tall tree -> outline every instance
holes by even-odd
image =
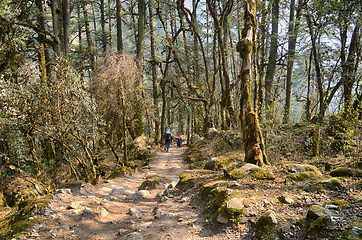
[[[52,0],[51,3],[52,16],[53,24],[53,28],[54,40],[53,49],[55,53],[59,56],[61,55],[62,49],[62,38],[63,34],[62,31],[63,29],[61,25],[62,24],[61,21],[62,12],[60,11],[61,7],[61,0]]]
[[[158,87],[157,70],[156,68],[157,64],[156,59],[155,38],[154,22],[153,11],[153,0],[149,0],[149,19],[150,31],[151,53],[151,57],[152,79],[152,88],[153,101],[155,108],[155,142],[157,143],[161,138],[161,133],[159,117],[159,109],[158,105],[159,101]]]
[[[230,124],[227,123],[227,119],[230,119],[231,121],[235,121],[235,114],[231,96],[231,90],[230,79],[228,71],[229,71],[228,63],[225,46],[223,36],[223,25],[227,25],[226,21],[228,16],[231,12],[233,5],[233,0],[227,0],[220,12],[219,13],[218,8],[217,1],[207,0],[207,6],[212,17],[214,22],[214,28],[218,43],[218,48],[220,56],[221,63],[220,70],[222,74],[220,74],[220,82],[222,90],[221,102],[222,128],[224,129],[228,128]],[[229,118],[227,115],[228,112]]]
[[[116,0],[117,10],[117,51],[122,52],[123,52],[123,46],[122,23],[122,1],[120,0]]]
[[[261,165],[269,164],[266,156],[263,138],[259,124],[258,115],[255,109],[254,109],[252,97],[253,93],[252,89],[253,87],[253,66],[256,61],[254,59],[256,56],[256,1],[254,0],[245,0],[245,5],[244,28],[242,34],[242,39],[238,42],[237,51],[239,52],[242,63],[241,64],[240,79],[241,85],[240,108],[240,115],[245,153],[245,162]]]
[[[273,118],[274,112],[273,104],[274,100],[274,96],[272,88],[274,80],[276,66],[278,55],[278,36],[279,14],[279,0],[272,0],[272,27],[270,47],[269,53],[269,57],[266,74],[265,81],[265,95],[266,113],[266,117],[269,121]]]
[[[298,0],[298,5],[296,15],[294,19],[295,5],[295,0],[291,0],[290,7],[289,25],[288,32],[288,45],[287,64],[287,68],[286,91],[286,98],[285,103],[283,123],[289,123],[290,119],[291,104],[292,94],[293,72],[295,53],[298,31],[299,23],[301,14],[302,4],[302,0]]]
[[[87,4],[88,0],[82,0],[83,8],[83,12],[85,27],[87,43],[88,48],[87,46],[88,51],[87,52],[90,66],[89,66],[92,71],[95,69],[95,56],[93,42],[91,37],[91,33],[89,23],[88,17]]]
[[[62,3],[63,11],[62,10],[63,17],[62,15],[63,22],[63,26],[64,44],[64,55],[67,59],[69,56],[69,45],[70,27],[70,0],[63,0],[63,5]]]

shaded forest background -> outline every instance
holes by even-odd
[[[76,1],[64,0],[2,0],[0,5],[0,156],[2,177],[18,171],[24,171],[42,182],[56,187],[72,178],[96,183],[100,176],[105,151],[111,152],[114,159],[120,166],[127,166],[132,141],[143,135],[158,143],[165,127],[170,125],[174,134],[184,135],[190,143],[194,134],[205,136],[210,128],[241,131],[241,121],[243,90],[242,63],[246,54],[242,47],[249,25],[255,25],[255,40],[251,65],[252,108],[257,113],[269,152],[273,151],[268,135],[281,126],[304,122],[315,124],[315,136],[319,139],[318,130],[330,115],[356,125],[362,113],[361,64],[361,2],[357,0],[335,0],[326,2],[319,0],[264,1],[200,0],[123,0]],[[247,4],[256,8],[256,15],[251,24],[245,22],[251,14]],[[70,170],[65,174],[57,170],[64,165]],[[316,149],[314,155],[322,154]]]

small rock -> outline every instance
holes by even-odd
[[[87,208],[86,207],[83,211],[82,215],[86,217],[92,217],[98,214],[94,212]]]
[[[67,210],[72,209],[76,209],[80,207],[81,202],[73,202],[69,205],[68,205],[66,209],[69,209]]]
[[[133,233],[128,234],[125,236],[119,239],[122,240],[142,240],[144,239],[142,235],[141,234],[137,232],[133,232]]]
[[[69,230],[70,229],[69,225],[65,224],[64,226],[63,224],[63,229],[65,230]]]
[[[48,216],[52,214],[50,213],[53,213],[53,211],[49,210],[45,210],[44,212],[44,216]]]
[[[53,195],[62,194],[70,194],[71,195],[72,194],[71,189],[60,189],[56,190],[53,194]]]
[[[183,218],[179,218],[178,221],[179,222],[185,221],[184,220]]]
[[[152,223],[153,222],[146,222],[148,223],[144,223],[136,228],[136,231],[140,231],[149,227]]]
[[[221,214],[218,214],[217,218],[216,219],[217,222],[221,224],[227,224],[229,221],[229,219],[225,216]]]
[[[352,234],[353,236],[357,236],[361,233],[362,229],[356,226],[355,225],[352,229]]]
[[[108,215],[108,211],[104,208],[102,206],[100,213],[99,214],[101,218],[102,216],[102,218],[107,216]]]
[[[151,197],[151,193],[147,190],[140,190],[138,191],[133,194],[126,197],[126,200],[132,200],[145,198],[149,198]]]
[[[145,211],[141,209],[136,207],[133,207],[129,209],[129,214],[133,216],[137,216],[143,213],[144,211],[145,213]]]
[[[338,210],[339,208],[339,206],[333,205],[326,205],[325,208],[334,210]]]

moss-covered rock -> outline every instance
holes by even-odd
[[[291,163],[286,163],[288,164],[283,164],[282,167],[288,173],[285,180],[286,182],[291,181],[304,181],[321,176],[322,174],[318,169],[318,168],[312,165],[307,164]]]
[[[45,209],[47,209],[51,201],[50,196],[47,195],[45,196],[34,199],[29,200],[19,203],[17,208],[11,208],[4,217],[0,218],[0,239],[11,239],[11,237],[22,232],[27,229],[29,225],[37,221],[36,214],[43,214]],[[29,218],[32,217],[32,219]]]
[[[288,172],[292,173],[299,172],[314,172],[315,175],[321,176],[322,174],[317,167],[312,165],[306,164],[291,163],[287,163],[287,164],[282,165],[283,170],[284,169]]]
[[[324,206],[331,205],[337,206],[340,207],[347,206],[351,207],[354,206],[347,201],[345,200],[333,200],[335,201],[328,202],[324,202],[323,204]]]
[[[303,190],[307,191],[318,192],[322,192],[326,190],[342,190],[346,188],[345,181],[343,178],[339,178],[333,177],[335,178],[327,178],[315,180],[311,181],[306,184],[304,184],[301,186]]]
[[[287,182],[290,181],[305,181],[314,178],[318,176],[314,171],[306,171],[304,172],[291,173],[287,174],[285,181]]]
[[[171,179],[168,178],[163,176],[155,175],[149,175],[151,176],[147,176],[145,181],[142,183],[138,189],[139,190],[150,190],[159,188],[163,188],[167,186],[167,184],[171,183],[172,182]]]
[[[209,215],[211,219],[214,219],[221,214],[229,219],[235,223],[240,222],[243,216],[244,210],[244,199],[241,193],[235,190],[226,187],[226,186],[212,188],[209,194],[208,201],[205,210]]]
[[[118,178],[122,177],[131,172],[132,170],[131,168],[126,166],[122,166],[118,165],[113,171],[111,175],[110,176],[111,179]]]
[[[362,170],[358,169],[354,169],[345,167],[342,167],[335,169],[330,172],[330,175],[333,177],[362,177]]]
[[[249,177],[253,179],[264,180],[273,180],[275,179],[275,175],[270,171],[268,169],[264,169],[256,165],[247,163],[241,167],[230,171],[228,174],[234,179],[243,179]]]
[[[220,131],[215,128],[209,128],[208,130],[207,137],[210,141],[211,140],[215,138],[220,132]]]
[[[331,218],[332,214],[333,213],[329,210],[321,206],[317,205],[312,205],[308,210],[307,215],[307,219],[314,220],[316,220],[321,217],[327,217]]]
[[[277,229],[278,220],[274,211],[269,210],[265,212],[264,212],[259,218],[256,224],[255,231],[255,239],[272,240],[279,239],[279,233]]]
[[[209,170],[189,170],[181,173],[179,176],[180,179],[176,186],[178,188],[181,190],[185,190],[194,186],[195,182],[201,182],[208,178],[212,178],[210,177],[214,176],[214,172]]]
[[[210,156],[210,160],[205,163],[204,169],[211,170],[221,170],[224,168],[233,169],[237,166],[241,166],[242,164],[242,159],[238,159],[234,157],[222,155],[223,156],[211,157]]]
[[[41,183],[35,179],[27,176],[23,176],[21,173],[17,173],[3,180],[4,187],[3,190],[3,195],[6,201],[8,206],[12,207],[17,206],[20,202],[27,201],[37,198],[39,196],[46,195],[47,191]]]
[[[279,196],[278,199],[280,203],[289,204],[291,204],[300,199],[300,197],[295,195],[294,195],[284,194],[286,195]]]

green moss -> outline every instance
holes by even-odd
[[[315,176],[321,176],[322,174],[316,166],[311,165],[307,164],[289,163],[287,164],[285,164],[281,167],[288,171],[296,172],[301,172],[314,173]]]
[[[314,171],[307,171],[303,172],[291,173],[286,176],[286,182],[291,181],[303,181],[316,177],[316,175]]]
[[[242,179],[247,178],[249,177],[253,179],[264,180],[274,180],[275,178],[274,174],[269,171],[269,170],[261,168],[256,166],[251,168],[246,167],[246,165],[244,166],[230,171],[230,176],[231,176],[235,179]]]
[[[132,171],[133,170],[129,167],[125,166],[120,166],[113,170],[113,171],[111,175],[111,178],[117,178],[125,176],[126,174]]]
[[[353,169],[345,167],[342,167],[335,169],[330,172],[330,175],[333,177],[362,177],[362,170],[358,169]]]
[[[273,180],[275,179],[275,175],[273,173],[268,170],[264,169],[253,169],[252,171],[251,169],[252,175],[253,175],[255,179],[262,180]]]
[[[180,179],[176,186],[178,188],[184,190],[190,187],[194,186],[194,182],[201,181],[207,178],[209,178],[213,176],[214,172],[209,170],[189,170],[181,173],[179,176]]]
[[[344,200],[335,200],[331,202],[328,203],[330,204],[338,206],[345,206],[349,205],[347,206],[352,206],[348,201]]]
[[[213,189],[220,187],[227,187],[228,185],[228,181],[222,180],[215,180],[213,181],[207,182],[203,184],[200,190],[200,195],[201,199],[205,200],[209,197],[208,196]]]
[[[255,238],[258,239],[270,240],[279,239],[277,229],[275,223],[273,223],[271,219],[271,215],[273,215],[275,218],[275,214],[274,212],[269,210],[262,214],[258,220],[255,230]]]
[[[321,179],[315,180],[308,182],[309,188],[303,188],[303,190],[307,191],[318,192],[322,192],[326,190],[342,190],[346,188],[345,182],[344,184],[345,179],[341,178],[339,178],[333,177],[335,178],[331,178]]]

